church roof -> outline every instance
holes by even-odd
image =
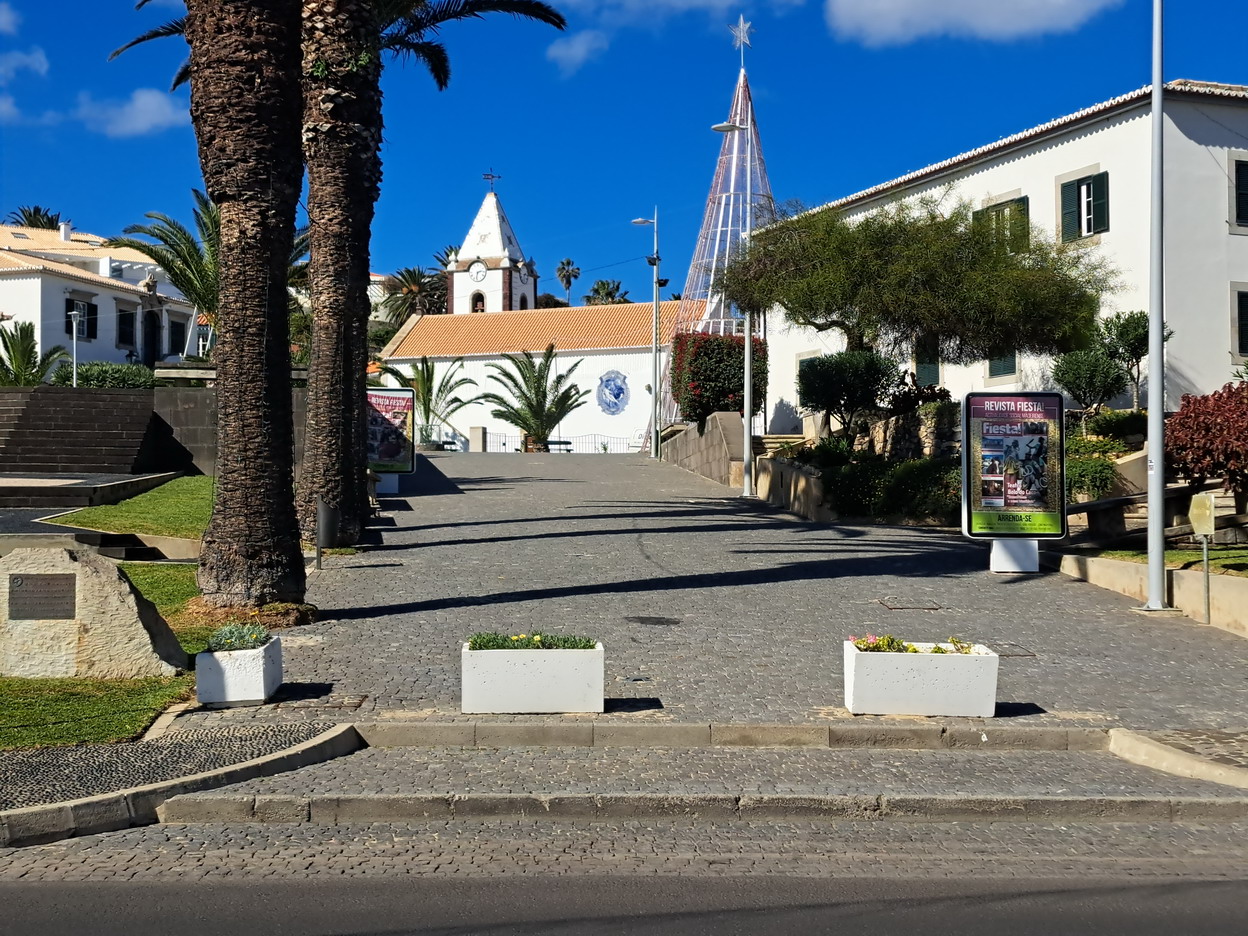
[[[649,347],[652,339],[653,302],[553,308],[505,312],[426,315],[408,321],[382,353],[383,358],[391,360],[412,360],[421,357],[454,357],[478,355],[495,355],[525,351],[540,353],[553,341],[558,351],[615,349]],[[660,302],[660,342],[665,344],[672,332],[680,301]]]
[[[465,268],[468,261],[479,259],[500,259],[505,257],[516,263],[527,259],[520,248],[514,232],[495,192],[488,192],[468,233],[459,249],[457,258],[461,268]]]

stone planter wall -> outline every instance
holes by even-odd
[[[957,403],[949,403],[942,406],[922,408],[909,413],[880,420],[872,425],[868,436],[859,442],[862,447],[893,459],[903,459],[949,455],[956,455],[960,448],[960,411]]]
[[[982,645],[975,645],[971,654],[951,653],[941,654],[923,653],[862,652],[848,639],[844,643],[844,687],[846,707],[852,714],[991,717],[995,712],[999,656]],[[924,650],[934,645],[915,643]]]
[[[691,425],[678,435],[661,444],[661,458],[723,485],[740,488],[743,484],[743,427],[741,416],[736,413],[715,413],[708,418],[704,433],[699,433],[696,425]]]
[[[470,650],[465,642],[461,651],[461,712],[476,714],[602,713],[604,709],[605,662],[603,645],[599,642],[593,650],[556,649],[552,650]]]
[[[818,470],[774,458],[760,457],[757,461],[756,483],[758,497],[777,507],[816,522],[831,522],[837,520],[837,514],[828,505],[823,481]]]

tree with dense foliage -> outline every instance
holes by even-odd
[[[409,374],[392,365],[381,366],[381,373],[395,379],[400,386],[414,390],[414,405],[420,442],[432,442],[432,428],[442,424],[458,433],[449,420],[457,412],[479,400],[480,396],[461,397],[459,392],[478,386],[476,381],[461,374],[464,365],[461,357],[451,361],[438,380],[435,364],[423,355]]]
[[[441,91],[450,81],[450,61],[444,45],[435,38],[443,24],[501,13],[565,28],[565,18],[546,3],[534,0],[318,0],[302,6],[302,51],[303,153],[308,169],[308,217],[313,235],[310,290],[313,329],[303,463],[300,475],[299,517],[305,532],[314,529],[317,497],[339,510],[338,543],[357,542],[368,512],[365,401],[370,305],[367,294],[371,226],[381,179],[381,53],[413,58],[425,66]],[[173,20],[131,41],[113,56],[143,41],[182,33],[187,21]],[[175,86],[184,80],[184,69],[174,79]]]
[[[799,362],[797,388],[801,407],[823,414],[823,430],[831,429],[831,419],[835,419],[851,441],[857,434],[862,420],[869,414],[881,408],[902,385],[901,372],[896,362],[876,352],[867,350],[850,350],[827,355],[804,359]]]
[[[674,398],[684,420],[696,423],[700,433],[705,430],[706,419],[714,412],[742,412],[744,407],[744,337],[703,333],[679,333],[674,336],[672,350],[671,385]],[[754,414],[761,413],[767,385],[767,345],[762,339],[753,338],[752,397]]]
[[[1100,321],[1102,344],[1107,355],[1124,369],[1132,389],[1133,409],[1138,410],[1140,406],[1140,392],[1142,380],[1142,363],[1149,353],[1149,342],[1150,325],[1148,312],[1140,310],[1116,314]],[[1173,330],[1166,326],[1163,335],[1163,343],[1173,336]]]
[[[570,292],[572,284],[580,276],[581,271],[571,258],[563,258],[556,269],[556,278],[565,289],[565,304],[570,306]]]
[[[24,227],[42,229],[58,229],[63,220],[60,213],[51,211],[38,205],[29,206],[21,206],[7,215],[5,219],[6,224]]]
[[[551,308],[565,308],[569,306],[568,302],[556,296],[552,293],[547,292],[538,294],[535,300],[534,307],[538,309]]]
[[[0,326],[0,386],[32,387],[42,384],[47,380],[50,372],[70,355],[62,345],[56,345],[40,354],[36,340],[34,323],[28,322],[17,322],[12,327]]]
[[[621,291],[621,281],[600,279],[592,285],[590,293],[584,296],[584,302],[588,305],[611,304],[621,304],[631,302],[627,290]]]
[[[508,395],[504,396],[493,391],[480,394],[479,401],[494,405],[493,416],[519,428],[537,450],[545,451],[550,437],[564,418],[585,403],[589,393],[568,380],[582,361],[576,361],[564,373],[553,373],[556,360],[555,345],[551,343],[538,361],[531,352],[524,351],[519,354],[504,354],[507,365],[491,362],[486,365],[495,372],[488,377],[502,386]]]
[[[726,296],[742,308],[767,309],[778,303],[791,323],[819,330],[840,330],[850,351],[870,347],[898,356],[912,352],[917,335],[931,343],[943,361],[965,365],[1009,351],[1051,355],[1086,346],[1095,330],[1100,297],[1114,286],[1114,273],[1094,248],[1055,244],[1034,230],[1025,244],[1015,238],[1003,239],[991,225],[976,223],[970,205],[961,201],[946,212],[937,201],[898,202],[853,221],[832,208],[801,214],[755,232],[745,253],[728,265],[723,282]]]
[[[1237,493],[1237,508],[1242,512],[1244,498],[1248,493],[1248,381],[1227,383],[1222,389],[1206,395],[1184,395],[1178,412],[1166,420],[1164,436],[1167,462],[1196,486],[1210,478],[1223,477],[1225,489]]]
[[[189,0],[184,32],[190,47],[191,115],[206,192],[220,213],[216,365],[217,445],[215,494],[211,518],[203,537],[198,578],[203,597],[209,604],[258,607],[271,602],[303,602],[306,571],[296,523],[293,492],[294,457],[287,282],[301,179],[299,47],[300,4],[295,0]]]
[[[1052,379],[1084,408],[1084,428],[1086,433],[1086,419],[1088,414],[1096,412],[1105,402],[1125,391],[1128,381],[1127,372],[1100,347],[1093,347],[1064,354],[1057,358],[1052,369]]]

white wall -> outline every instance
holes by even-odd
[[[1248,235],[1231,233],[1228,153],[1239,149],[1241,159],[1248,159],[1248,107],[1202,101],[1172,100],[1167,102],[1166,153],[1166,231],[1167,321],[1176,334],[1167,347],[1167,408],[1177,408],[1182,393],[1207,393],[1222,386],[1230,378],[1233,302],[1232,283],[1248,283]],[[1121,288],[1105,297],[1101,313],[1149,309],[1150,121],[1146,105],[1099,119],[905,190],[906,199],[946,193],[950,202],[964,197],[978,208],[1021,195],[1029,196],[1030,224],[1052,240],[1060,231],[1060,177],[1109,172],[1109,230],[1089,239],[1121,275]],[[796,357],[811,352],[827,353],[844,347],[837,334],[783,328],[781,314],[770,316],[769,419],[778,400],[796,400]],[[1016,378],[988,380],[986,361],[967,366],[941,365],[941,382],[956,397],[975,389],[1052,389],[1049,359],[1020,357]],[[892,194],[846,209],[850,218],[873,211],[899,196]]]
[[[632,350],[602,351],[566,351],[557,353],[555,371],[562,374],[578,360],[582,361],[572,375],[571,381],[590,393],[584,404],[563,421],[552,438],[565,439],[596,435],[619,440],[635,451],[644,439],[651,412],[651,394],[644,388],[651,383],[652,360],[649,348]],[[454,414],[450,422],[464,436],[472,426],[485,426],[490,433],[519,436],[521,430],[490,415],[491,405],[474,404]],[[461,375],[477,381],[478,386],[458,393],[462,398],[482,392],[495,392],[508,396],[502,385],[489,377],[497,372],[487,366],[489,362],[507,363],[499,357],[477,356],[465,359]],[[614,369],[625,376],[630,397],[622,412],[616,415],[605,413],[596,400],[601,376]],[[435,359],[437,381],[450,363],[448,359]],[[660,373],[667,358],[661,354]],[[403,370],[410,372],[410,365],[401,365]],[[597,450],[586,446],[587,451]]]

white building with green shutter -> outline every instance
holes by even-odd
[[[970,201],[1011,233],[1037,229],[1062,241],[1096,244],[1121,274],[1122,288],[1104,299],[1102,314],[1148,308],[1150,207],[1150,89],[1146,87],[824,205],[855,218],[894,201],[944,193]],[[1174,335],[1167,346],[1167,409],[1176,409],[1183,393],[1209,393],[1229,381],[1233,368],[1248,361],[1248,87],[1182,80],[1167,84],[1165,111],[1165,198],[1166,316]],[[766,431],[782,432],[795,430],[797,361],[841,349],[838,335],[788,327],[777,309],[768,319],[770,365]],[[1013,354],[969,366],[949,365],[922,354],[910,363],[922,383],[944,385],[956,396],[978,389],[1025,390],[1054,389],[1049,379],[1050,360]]]

